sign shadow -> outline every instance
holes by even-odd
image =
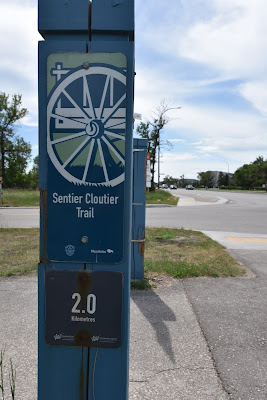
[[[171,337],[169,329],[166,322],[171,321],[176,321],[176,317],[172,309],[157,295],[155,291],[151,290],[145,292],[135,291],[131,293],[131,297],[134,302],[153,328],[155,332],[157,340],[159,344],[162,348],[173,364],[175,363],[175,355],[173,350]]]

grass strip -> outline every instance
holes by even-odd
[[[39,228],[0,228],[0,276],[7,276],[28,274],[37,270],[37,268],[39,257]]]
[[[145,258],[145,274],[147,278],[152,273],[166,273],[176,278],[186,278],[204,276],[216,277],[233,276],[241,276],[245,274],[245,269],[241,267],[239,263],[228,254],[224,247],[200,232],[181,229],[151,228],[146,228]]]
[[[163,204],[172,205],[176,206],[178,202],[179,198],[174,196],[172,196],[172,194],[166,191],[162,190],[157,190],[153,192],[147,192],[146,195],[146,203],[149,204]]]
[[[1,198],[0,203],[1,206],[14,207],[28,207],[39,206],[39,190],[14,189],[3,189]]]
[[[226,252],[225,248],[205,235],[199,232],[181,229],[157,228],[147,228],[146,233],[145,256],[145,278],[142,282],[133,283],[132,287],[146,289],[150,287],[149,276],[154,273],[161,274],[167,274],[176,278],[187,278],[203,276],[217,277],[230,276],[242,276],[245,272],[244,268]],[[0,276],[7,276],[27,274],[37,270],[39,255],[39,228],[0,228]]]

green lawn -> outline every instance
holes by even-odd
[[[203,276],[219,277],[228,276],[242,276],[245,272],[244,268],[226,252],[225,248],[200,232],[181,229],[153,228],[146,228],[145,257],[145,279],[141,284],[145,288],[149,288],[149,276],[154,273],[169,275],[176,278],[187,278]],[[37,270],[39,258],[39,228],[0,228],[0,276],[6,276],[27,274]]]
[[[39,206],[39,190],[14,189],[3,189],[2,192],[2,196],[0,201],[0,205],[3,206],[14,207],[18,207],[22,206],[27,207]]]
[[[181,229],[153,228],[146,228],[145,256],[145,272],[149,278],[149,273],[165,273],[177,278],[183,278],[205,276],[219,277],[226,276],[242,276],[245,272],[238,262],[231,257],[226,251],[224,247],[200,232]]]
[[[0,276],[7,276],[27,274],[37,270],[37,268],[39,257],[39,228],[0,228]]]
[[[178,202],[179,198],[174,196],[170,193],[166,191],[162,190],[157,190],[153,192],[147,192],[146,195],[146,203],[149,204],[163,204],[172,205],[176,206]]]

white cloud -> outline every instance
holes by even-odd
[[[258,0],[258,7],[255,7],[255,1],[251,2],[243,1],[242,7],[239,1],[232,1],[232,9],[225,13],[224,7],[221,7],[221,1],[218,8],[217,15],[207,22],[197,24],[188,31],[178,45],[179,51],[182,56],[207,65],[224,74],[229,77],[248,77],[253,76],[256,72],[259,74],[265,73],[267,65],[266,48],[266,42],[267,28],[266,24],[267,6],[266,2]]]
[[[209,145],[205,146],[201,145],[200,146],[196,146],[197,150],[201,153],[211,153],[218,152],[219,150],[218,146],[207,146]]]
[[[37,57],[37,41],[41,38],[37,30],[37,8],[35,3],[29,1],[27,2],[5,2],[0,4],[0,35],[2,39],[0,45],[1,58],[0,59],[0,85],[1,91],[10,94],[18,93],[22,94],[23,105],[31,112],[22,122],[23,124],[37,125],[37,90],[38,80]]]
[[[165,19],[166,11],[162,11],[162,21],[148,23],[142,32],[142,39],[158,53],[167,54],[171,57],[182,57],[204,65],[213,70],[225,78],[245,78],[253,76],[266,74],[267,60],[266,46],[267,28],[266,20],[267,16],[267,4],[265,0],[213,0],[213,3],[208,0],[202,1],[202,13],[195,13],[194,2],[188,1],[187,16],[191,8],[192,21],[188,16],[190,23],[184,24],[183,16],[179,18],[179,15],[184,9],[179,3],[170,2],[169,10],[174,14],[167,25]],[[206,18],[202,15],[206,12]]]
[[[186,141],[183,139],[166,139],[170,142],[181,142],[179,143],[184,142]]]
[[[161,160],[171,162],[178,161],[191,160],[197,157],[197,156],[191,153],[178,153],[170,152],[166,152],[161,154]]]
[[[243,84],[239,86],[240,93],[241,93],[244,98],[251,102],[253,106],[266,116],[267,114],[267,93],[266,89],[267,83],[267,78],[266,80],[258,81],[250,81]]]
[[[243,139],[247,137],[255,137],[256,132],[263,137],[266,133],[266,120],[260,116],[252,113],[246,113],[215,106],[193,106],[190,104],[185,104],[181,111],[181,119],[172,121],[177,132],[184,130],[188,133],[190,140],[211,140],[220,139],[222,142],[229,138],[237,138],[237,140]]]

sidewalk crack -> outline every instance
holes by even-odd
[[[146,379],[139,380],[137,379],[130,379],[130,382],[135,383],[147,383],[152,379],[158,375],[162,374],[163,373],[173,371],[177,371],[182,369],[194,371],[199,370],[212,370],[214,369],[206,366],[191,366],[181,365],[173,368],[168,368],[157,371],[156,371],[151,375],[146,377]]]

